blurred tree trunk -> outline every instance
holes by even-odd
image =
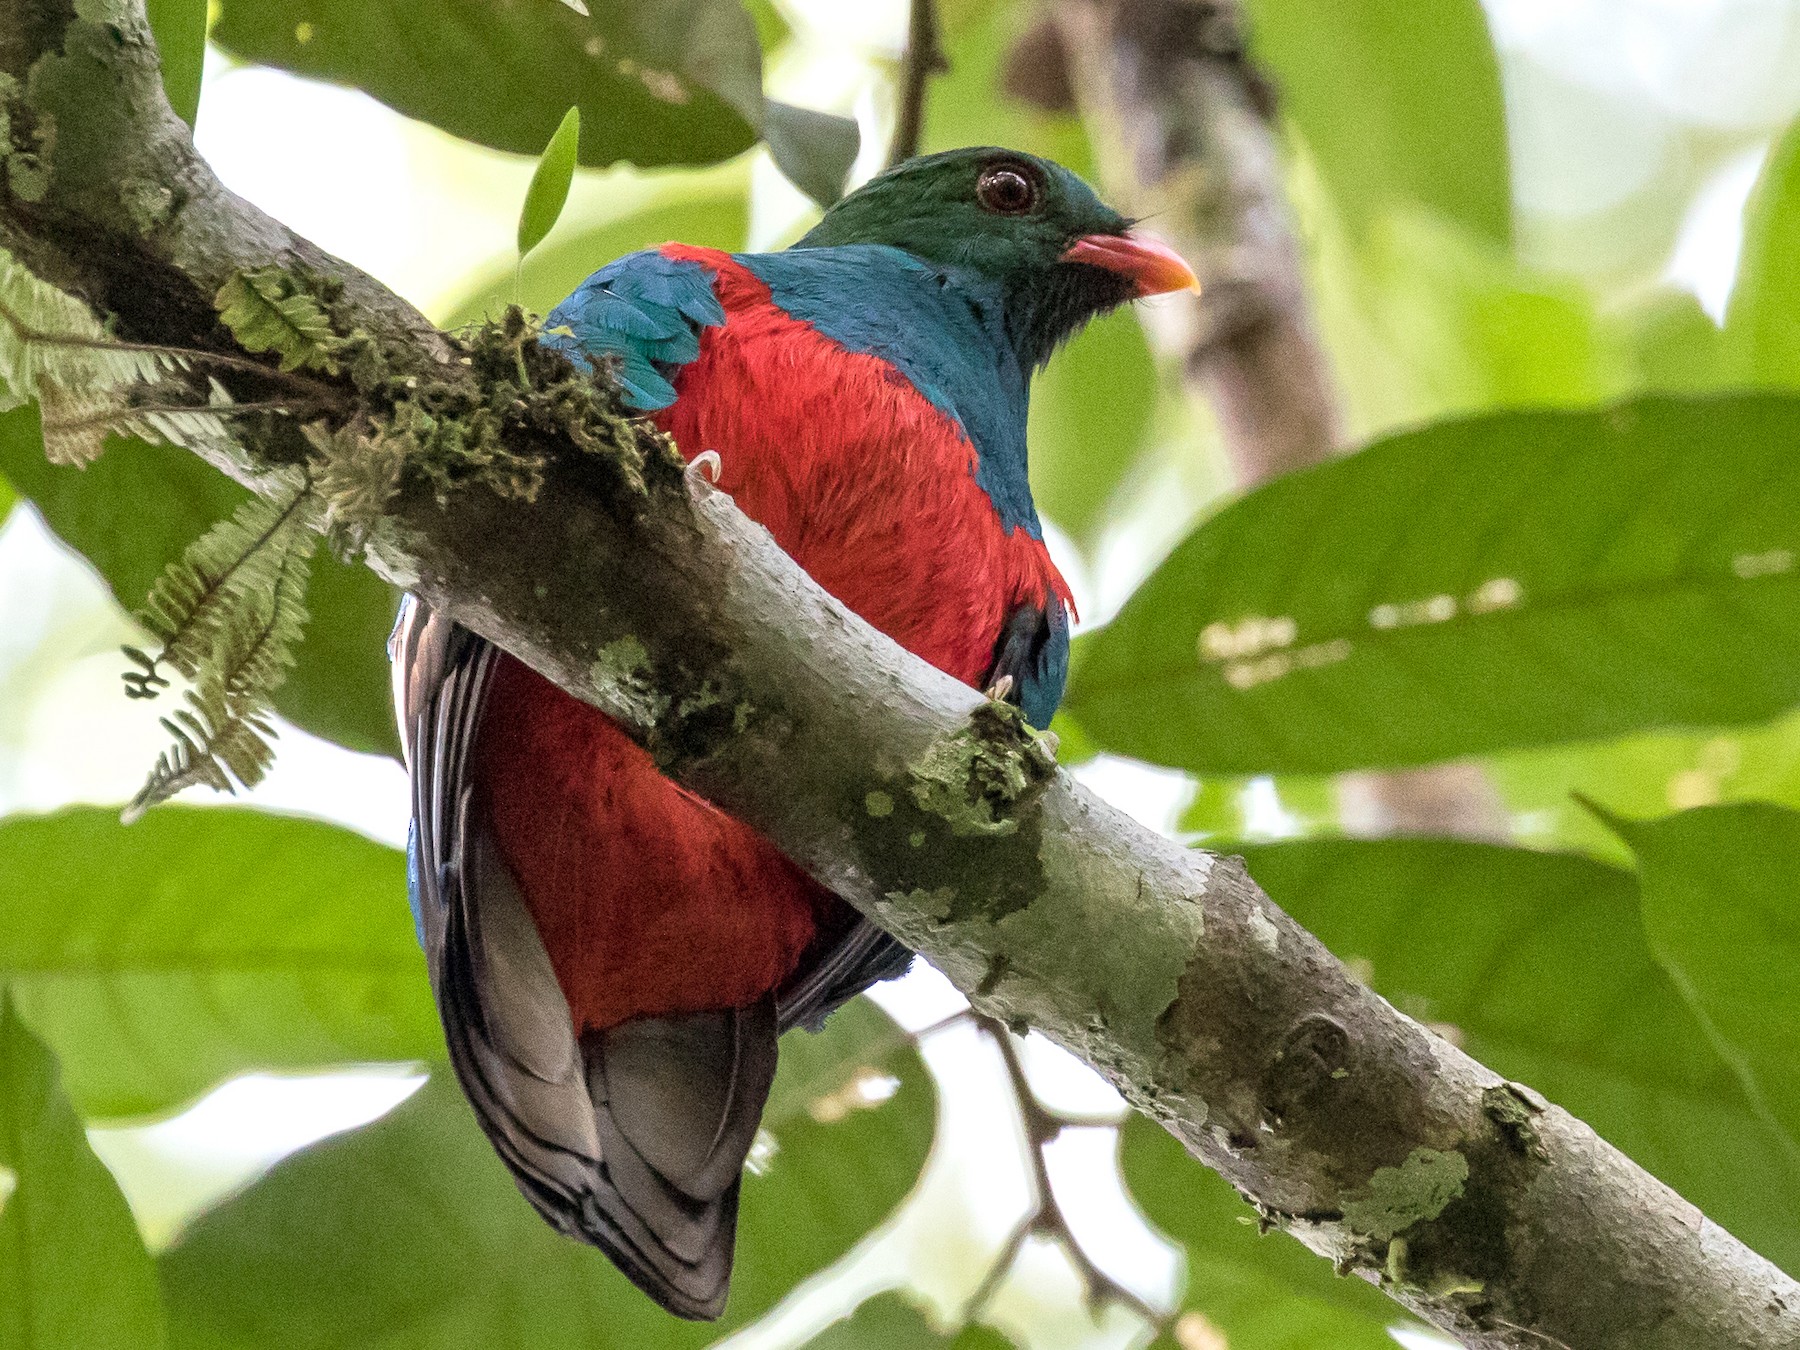
[[[1274,92],[1248,59],[1241,13],[1233,0],[1064,0],[1057,13],[1027,44],[1035,70],[1021,90],[1072,90],[1099,144],[1110,192],[1138,216],[1150,218],[1195,265],[1203,294],[1186,308],[1178,336],[1163,341],[1194,394],[1214,410],[1235,477],[1244,490],[1329,459],[1343,449],[1337,391],[1309,309],[1303,260],[1286,197],[1280,147],[1273,128]],[[1353,835],[1429,834],[1501,839],[1509,833],[1504,805],[1477,764],[1458,763],[1342,776],[1337,782],[1341,823]],[[1068,75],[1054,78],[1040,67],[1065,62]]]

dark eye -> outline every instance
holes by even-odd
[[[983,171],[977,183],[976,195],[979,203],[985,210],[1002,215],[1018,215],[1031,211],[1039,204],[1039,189],[1033,177],[1022,166],[1007,164],[991,167]]]

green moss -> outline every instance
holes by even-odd
[[[1512,1151],[1520,1156],[1541,1162],[1549,1160],[1549,1152],[1539,1136],[1536,1120],[1541,1111],[1515,1084],[1505,1083],[1486,1088],[1482,1094],[1483,1113],[1491,1120]]]
[[[18,199],[33,203],[41,201],[48,189],[49,173],[43,152],[55,125],[47,116],[37,117],[20,102],[21,86],[11,75],[0,73],[0,167],[4,172],[7,190]]]
[[[1039,794],[1055,772],[1055,760],[1016,710],[1007,705],[990,702],[976,709],[961,728],[935,741],[907,770],[909,794],[919,809],[944,821],[956,836],[1003,836],[1018,829],[1018,812]]]
[[[623,711],[634,720],[645,726],[654,724],[669,707],[668,697],[658,692],[653,683],[648,651],[636,636],[626,635],[602,647],[590,670],[590,678],[600,689],[611,693]]]
[[[175,205],[175,193],[166,185],[138,177],[125,179],[120,186],[121,201],[133,223],[141,234],[149,235],[167,223],[173,214]]]
[[[956,907],[957,891],[953,887],[946,886],[932,889],[917,888],[904,892],[886,892],[884,898],[891,903],[903,907],[909,911],[940,921],[947,919]]]
[[[865,798],[865,809],[871,818],[885,818],[892,815],[895,808],[894,798],[888,793],[880,790],[875,790],[868,793]]]
[[[1461,1193],[1469,1175],[1468,1161],[1460,1152],[1419,1147],[1414,1149],[1401,1166],[1377,1169],[1365,1190],[1343,1202],[1344,1223],[1359,1236],[1386,1243],[1415,1224],[1436,1218]]]

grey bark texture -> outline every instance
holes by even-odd
[[[1286,198],[1281,150],[1273,125],[1275,95],[1250,61],[1237,0],[1064,0],[1057,15],[1073,70],[1069,84],[1095,127],[1123,153],[1102,156],[1112,193],[1163,231],[1194,264],[1204,287],[1174,345],[1186,383],[1214,412],[1235,479],[1245,489],[1323,462],[1344,448],[1337,390],[1311,314],[1301,251]],[[1352,835],[1432,834],[1503,840],[1508,832],[1503,801],[1477,765],[1461,763],[1341,775],[1338,796],[1343,827]]]
[[[373,532],[371,564],[626,724],[674,777],[759,828],[815,875],[925,954],[985,1011],[1042,1030],[1087,1060],[1241,1190],[1264,1217],[1471,1346],[1633,1350],[1800,1347],[1800,1288],[1559,1109],[1506,1082],[1380,1000],[1265,897],[1236,861],[1183,848],[1137,825],[1078,787],[1015,716],[910,656],[825,595],[754,525],[638,424],[587,409],[581,423],[536,432],[553,456],[535,503],[502,496],[477,483],[440,494],[408,477]],[[139,0],[13,0],[0,10],[0,81],[11,137],[0,211],[0,244],[40,276],[113,316],[121,337],[242,354],[216,320],[211,297],[232,273],[274,263],[341,286],[332,320],[376,341],[390,366],[451,389],[482,379],[417,313],[368,278],[308,245],[216,184],[164,103]],[[253,420],[223,465],[247,481],[306,452],[291,425]],[[345,436],[390,415],[341,379]]]

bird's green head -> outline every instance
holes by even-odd
[[[1132,298],[1198,286],[1192,269],[1164,244],[1131,231],[1132,222],[1105,204],[1081,178],[1057,163],[1014,151],[987,147],[955,150],[906,161],[840,200],[796,248],[886,243],[931,263],[972,274],[998,293],[1013,346],[1030,366],[1038,364],[1087,320]]]

